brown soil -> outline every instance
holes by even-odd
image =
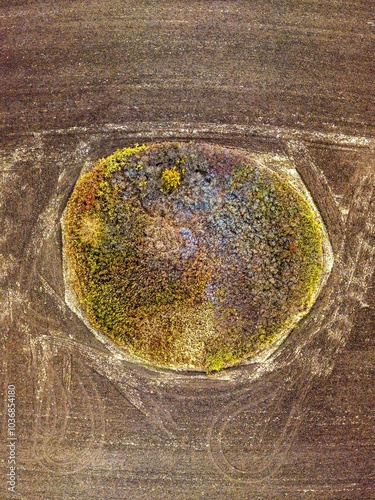
[[[372,403],[374,398],[373,367],[374,172],[373,53],[373,3],[323,0],[294,2],[196,1],[79,1],[9,0],[1,6],[2,49],[1,64],[1,239],[0,261],[1,301],[0,373],[6,393],[7,383],[17,386],[17,498],[199,499],[360,499],[372,497],[373,436]],[[138,143],[174,140],[208,142],[284,157],[293,163],[324,218],[336,260],[327,284],[311,310],[268,361],[236,367],[210,375],[172,372],[147,368],[121,358],[110,343],[101,343],[65,304],[62,265],[60,219],[81,170],[120,147]],[[0,496],[6,499],[7,450],[2,446]],[[7,443],[6,399],[1,406],[3,443]]]

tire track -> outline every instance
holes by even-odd
[[[337,132],[325,132],[309,131],[304,129],[285,127],[278,127],[260,123],[256,125],[232,124],[222,124],[210,122],[179,122],[143,121],[141,122],[131,122],[127,124],[108,123],[100,127],[95,126],[81,127],[77,126],[59,129],[49,129],[39,132],[28,131],[24,133],[22,137],[31,137],[38,141],[46,137],[70,134],[96,136],[117,133],[128,139],[142,138],[147,139],[154,139],[158,137],[166,138],[171,137],[179,138],[186,137],[191,140],[198,138],[203,140],[207,134],[212,138],[227,136],[239,136],[246,139],[252,136],[275,140],[294,140],[309,143],[316,143],[329,146],[333,144],[340,147],[375,149],[375,141],[374,137],[350,135]]]
[[[90,453],[96,454],[96,442],[103,442],[104,429],[95,419],[95,405],[102,403],[95,397],[95,384],[88,382],[94,372],[107,379],[129,403],[139,410],[142,415],[169,435],[183,441],[186,432],[173,418],[168,406],[186,400],[203,400],[211,409],[230,396],[232,400],[213,421],[208,431],[209,452],[211,459],[229,479],[254,482],[273,475],[284,462],[301,422],[301,414],[312,383],[329,375],[334,365],[334,358],[347,341],[356,307],[364,304],[365,283],[371,274],[373,251],[367,240],[374,227],[373,220],[369,220],[370,192],[374,181],[365,168],[357,174],[358,183],[347,219],[343,216],[328,183],[306,148],[307,143],[332,144],[332,136],[263,126],[255,127],[209,124],[134,123],[125,126],[109,124],[101,129],[69,129],[26,135],[44,145],[50,136],[74,133],[82,137],[78,147],[66,157],[69,169],[59,160],[56,165],[60,170],[60,176],[47,207],[39,217],[23,261],[19,276],[19,314],[16,319],[17,326],[24,324],[30,338],[32,361],[31,371],[35,376],[37,415],[35,430],[35,452],[46,469],[67,474],[74,472],[82,456],[69,452],[63,459],[53,454],[53,440],[62,444],[70,429],[72,398],[80,386],[89,408],[89,423],[86,445],[82,458],[88,465]],[[67,307],[59,289],[48,271],[49,250],[59,247],[59,221],[67,196],[90,149],[107,139],[117,142],[119,146],[132,141],[157,140],[168,138],[241,142],[241,147],[249,147],[254,138],[260,138],[264,145],[286,151],[295,162],[299,173],[314,195],[314,200],[320,207],[335,245],[336,261],[327,285],[319,297],[312,314],[303,319],[298,328],[298,335],[291,335],[265,363],[246,365],[211,376],[183,373],[170,373],[137,364],[118,357],[115,351],[100,343],[97,349],[76,341],[74,333],[80,321]],[[233,423],[252,409],[256,415],[262,404],[267,416],[263,431],[257,435],[252,446],[258,451],[269,442],[268,437],[273,431],[275,419],[282,408],[289,404],[289,414],[275,440],[275,446],[267,461],[259,455],[255,464],[247,457],[244,464],[232,463],[228,450]],[[358,138],[338,134],[335,138],[342,147],[374,149],[374,139]],[[39,299],[31,298],[31,290],[42,286],[42,293],[56,305],[55,316],[45,311]],[[47,417],[57,436],[45,433],[44,422]],[[59,415],[56,409],[61,407],[67,418]],[[276,388],[271,388],[267,380],[273,380]],[[254,475],[250,470],[253,465],[258,472]],[[60,254],[52,258],[60,263]]]
[[[160,397],[157,384],[151,379],[149,382],[145,377],[145,373],[140,375],[136,365],[127,367],[123,360],[114,358],[111,352],[105,352],[80,343],[71,338],[70,334],[66,332],[49,330],[48,335],[41,335],[34,343],[43,346],[47,345],[52,348],[57,352],[67,350],[70,357],[79,356],[91,370],[106,378],[128,402],[142,413],[144,417],[167,433],[169,435],[179,433],[180,430],[173,420],[170,413],[158,400]]]
[[[286,143],[286,149],[287,153],[292,160],[296,167],[298,172],[301,176],[304,183],[312,194],[314,192],[314,201],[318,206],[321,214],[326,224],[330,229],[331,240],[335,251],[338,250],[342,236],[345,222],[345,218],[330,186],[322,171],[317,166],[309,151],[304,143],[293,140]]]
[[[313,342],[306,342],[298,348],[299,357],[289,361],[289,372],[286,378],[281,373],[275,378],[280,387],[269,396],[272,401],[268,409],[268,420],[260,432],[256,432],[263,422],[264,414],[261,410],[261,401],[250,385],[247,395],[237,399],[225,408],[212,424],[208,432],[209,454],[212,461],[225,476],[233,480],[245,482],[260,482],[277,473],[278,469],[282,467],[303,419],[303,405],[313,383],[320,382],[332,372],[335,358],[346,344],[353,326],[355,309],[362,303],[373,271],[375,249],[367,242],[373,231],[373,218],[369,210],[373,203],[374,175],[365,171],[361,171],[349,212],[347,231],[341,244],[336,245],[340,250],[335,266],[335,278],[331,284],[330,297],[325,306],[321,324],[314,328]],[[233,420],[252,409],[257,414],[258,422],[253,423],[253,432],[257,436],[251,448],[246,468],[239,468],[228,458],[225,449],[225,433],[229,431]],[[282,427],[273,445],[273,451],[269,454],[261,452],[264,446],[264,438],[269,432],[267,426],[278,412],[282,400],[289,390],[284,380],[292,380],[292,397],[289,405],[288,420]],[[334,311],[329,310],[335,304]]]
[[[35,401],[33,438],[34,442],[34,453],[37,460],[45,469],[58,474],[71,474],[88,467],[95,461],[103,446],[105,434],[104,411],[103,404],[89,373],[82,362],[75,358],[69,390],[64,386],[64,369],[73,362],[70,353],[55,352],[44,345],[34,343],[34,359],[36,363],[33,370],[36,396]],[[80,437],[80,450],[75,447],[76,440],[70,438],[78,433]]]

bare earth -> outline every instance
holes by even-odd
[[[103,0],[75,1],[9,0],[0,7],[2,39],[0,85],[1,136],[0,141],[0,207],[1,359],[0,372],[3,385],[0,497],[34,499],[299,499],[365,499],[374,497],[372,407],[374,403],[374,305],[373,298],[374,238],[374,101],[374,31],[373,2],[317,0],[288,1],[151,1]],[[81,169],[118,148],[137,143],[174,139],[213,142],[291,158],[308,188],[327,226],[335,258],[331,276],[312,310],[267,361],[208,375],[184,374],[141,367],[117,356],[110,344],[102,344],[66,306],[62,272],[60,218]],[[16,431],[17,493],[7,492],[8,464],[6,398],[8,383],[16,386]]]

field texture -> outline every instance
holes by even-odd
[[[37,499],[234,499],[374,499],[372,407],[374,403],[374,299],[374,107],[374,31],[373,2],[368,0],[236,1],[157,1],[99,0],[77,1],[8,0],[0,5],[1,48],[0,57],[0,194],[1,378],[3,385],[0,498]],[[66,305],[62,265],[61,216],[83,167],[89,168],[100,158],[134,144],[174,140],[213,143],[241,148],[258,155],[278,155],[293,164],[311,194],[327,228],[335,259],[329,279],[312,309],[269,360],[205,375],[147,368],[118,357],[111,344],[99,341]],[[9,422],[6,410],[8,385],[16,386],[16,493],[7,491]]]

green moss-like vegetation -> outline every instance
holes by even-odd
[[[239,362],[242,358],[241,356],[237,357],[230,352],[222,351],[218,351],[212,355],[208,355],[206,361],[206,366],[207,372],[219,371],[225,367],[232,366]]]
[[[277,340],[284,329],[311,306],[323,269],[323,230],[307,199],[283,177],[275,172],[256,165],[256,158],[215,146],[175,143],[167,143],[121,149],[101,160],[78,181],[64,214],[64,255],[69,271],[69,286],[77,300],[77,305],[93,327],[104,333],[130,353],[158,366],[216,371],[253,356]]]

